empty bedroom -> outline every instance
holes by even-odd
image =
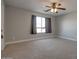
[[[75,0],[1,0],[1,59],[77,59],[77,1]]]

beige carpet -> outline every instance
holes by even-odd
[[[5,57],[3,56],[7,57],[11,57],[13,59],[77,59],[77,45],[76,44],[77,42],[69,40],[56,38],[51,38],[53,39],[46,39],[40,40],[32,41],[21,43],[20,43],[9,45],[6,47],[4,52],[2,52],[2,57]]]

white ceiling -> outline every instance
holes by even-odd
[[[76,11],[77,9],[77,0],[5,0],[5,4],[8,5],[14,6],[20,8],[24,8],[24,9],[32,11],[37,12],[48,14],[51,14],[55,16],[69,13],[70,12]],[[59,13],[57,15],[56,13],[44,12],[44,10],[49,9],[44,6],[51,4],[50,3],[52,2],[59,2],[63,5],[61,6],[67,9],[64,11],[59,10]]]

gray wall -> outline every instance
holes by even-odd
[[[5,25],[6,29],[6,42],[9,42],[21,40],[27,40],[33,38],[37,38],[46,37],[50,36],[53,37],[54,31],[54,25],[55,17],[52,17],[52,16],[39,13],[31,12],[32,11],[27,11],[23,9],[18,8],[10,6],[7,6],[6,9],[6,22],[5,20],[6,24],[5,22],[6,26]],[[52,33],[44,34],[32,34],[34,35],[30,34],[31,24],[31,18],[32,14],[39,16],[47,17],[51,17],[52,19],[52,23],[51,21],[52,25]]]
[[[52,17],[53,16],[43,14],[30,11],[25,10],[23,9],[10,6],[7,6],[6,9],[6,17],[5,24],[6,38],[6,42],[10,42],[22,40],[27,40],[35,38],[51,37],[53,37],[55,33],[56,36],[59,36],[72,39],[76,40],[77,32],[77,13],[75,12],[70,13],[65,15],[54,17]],[[52,25],[52,33],[44,34],[32,34],[34,35],[30,34],[31,24],[31,16],[34,15],[45,17],[51,17],[52,18],[52,23],[51,21]]]
[[[55,30],[57,36],[65,37],[66,38],[70,38],[76,40],[77,36],[77,13],[75,12],[74,12],[61,16],[56,17],[55,24],[56,30],[55,28],[56,32]]]

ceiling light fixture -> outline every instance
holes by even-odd
[[[49,8],[48,10],[43,10],[46,12],[50,11],[53,12],[58,13],[58,9],[61,10],[66,10],[66,8],[59,7],[62,5],[59,3],[55,2],[50,4],[52,5],[50,6],[45,6]]]
[[[54,12],[54,9],[51,9],[51,12]]]

